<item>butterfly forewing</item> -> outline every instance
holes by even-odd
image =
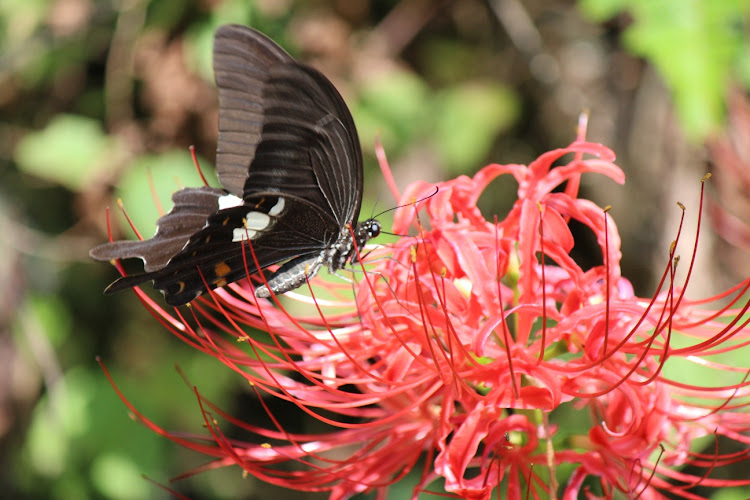
[[[274,67],[264,97],[265,113],[264,117],[263,142],[258,146],[244,193],[245,197],[267,193],[263,190],[280,191],[307,201],[316,206],[328,206],[333,225],[338,228],[353,220],[359,212],[362,186],[362,167],[361,150],[352,119],[341,97],[331,83],[316,70],[296,64]]]
[[[245,27],[236,25],[228,25],[218,28],[214,39],[213,64],[220,104],[219,125],[216,164],[220,183],[232,194],[242,197],[249,171],[249,167],[261,138],[265,109],[263,95],[273,67],[280,64],[295,64],[294,60],[274,42],[263,34]]]

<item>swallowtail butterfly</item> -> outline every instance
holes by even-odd
[[[99,261],[140,257],[144,262],[144,273],[120,277],[104,291],[108,294],[152,280],[155,288],[163,292],[168,305],[184,305],[210,289],[227,285],[279,262],[284,264],[254,291],[259,298],[284,293],[302,285],[325,265],[332,273],[356,258],[350,225],[358,248],[380,232],[380,223],[372,218],[353,226],[359,217],[363,186],[362,156],[354,122],[344,101],[330,81],[318,71],[300,63],[262,33],[240,25],[224,25],[216,31],[213,50],[214,72],[219,94],[219,132],[216,163],[221,188],[210,187],[184,188],[172,194],[173,209],[158,220],[155,236],[144,241],[116,241],[96,246],[89,254]],[[258,260],[257,267],[249,249],[248,240]]]

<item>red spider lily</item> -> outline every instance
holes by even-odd
[[[329,432],[311,435],[286,432],[266,407],[274,426],[266,428],[235,419],[196,393],[210,436],[190,438],[161,430],[124,399],[132,411],[151,428],[182,445],[216,458],[206,469],[234,465],[263,480],[297,490],[330,492],[331,499],[349,498],[357,492],[374,491],[384,499],[390,486],[418,466],[423,468],[413,498],[440,479],[449,496],[474,499],[505,498],[613,498],[618,491],[630,498],[661,498],[664,492],[687,498],[701,498],[690,490],[697,485],[717,487],[750,485],[750,479],[715,479],[715,469],[748,459],[750,452],[724,453],[717,446],[722,437],[750,448],[750,391],[747,366],[732,366],[728,360],[750,344],[748,304],[742,301],[750,279],[717,297],[692,302],[685,297],[688,280],[677,284],[674,272],[678,258],[671,254],[656,294],[640,299],[620,272],[620,240],[613,220],[591,201],[577,197],[581,174],[601,173],[622,184],[624,176],[607,147],[579,140],[568,147],[546,153],[529,165],[488,165],[472,178],[462,177],[440,184],[414,183],[402,197],[406,204],[395,213],[394,232],[403,234],[416,227],[416,234],[377,251],[388,258],[372,259],[353,300],[344,298],[349,285],[316,282],[309,297],[290,292],[288,302],[256,300],[248,283],[236,284],[193,302],[188,318],[179,308],[170,313],[137,289],[140,298],[164,326],[185,342],[214,357],[248,380],[259,396],[280,398],[331,427]],[[489,221],[476,206],[478,199],[492,179],[509,173],[518,182],[518,200],[502,221]],[[575,243],[568,225],[572,218],[595,233],[604,263],[585,271],[569,254]],[[674,375],[672,368],[693,366],[735,377],[728,385],[716,386],[696,377]],[[219,418],[253,436],[254,444],[227,438]],[[717,443],[713,451],[698,453],[690,445],[703,436]],[[307,305],[310,312],[290,314],[286,308],[293,300]],[[568,163],[552,168],[567,155],[574,155]],[[255,328],[270,334],[261,338],[251,332]],[[558,479],[558,467],[572,472]]]

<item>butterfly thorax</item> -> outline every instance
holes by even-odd
[[[357,224],[353,231],[354,237],[352,239],[352,231],[348,226],[343,228],[336,243],[327,252],[325,263],[330,272],[334,272],[344,267],[348,260],[354,263],[358,262],[358,252],[361,253],[365,245],[371,238],[376,237],[380,234],[381,227],[379,221],[372,219],[368,219]],[[356,250],[354,244],[356,241]]]

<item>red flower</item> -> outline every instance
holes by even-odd
[[[747,446],[749,426],[747,367],[722,364],[717,355],[746,348],[750,339],[745,303],[737,305],[750,280],[718,297],[692,302],[684,298],[686,285],[673,282],[674,263],[668,263],[658,292],[651,298],[638,298],[620,272],[620,241],[615,224],[603,209],[577,195],[582,173],[601,173],[622,184],[624,177],[609,148],[582,141],[542,155],[530,165],[488,165],[472,178],[463,176],[437,185],[420,182],[409,187],[395,216],[394,232],[404,234],[414,228],[418,234],[372,252],[389,258],[373,259],[356,291],[356,302],[343,298],[350,285],[315,282],[312,298],[290,292],[290,297],[309,306],[310,314],[290,314],[279,301],[257,301],[247,283],[233,285],[194,302],[188,322],[177,308],[170,314],[138,290],[139,296],[169,330],[194,347],[218,359],[252,383],[257,392],[281,398],[330,426],[330,432],[313,435],[291,434],[278,425],[269,429],[234,419],[197,395],[215,445],[165,432],[138,414],[147,424],[181,444],[215,457],[214,467],[235,464],[262,480],[299,490],[328,491],[334,500],[374,489],[384,499],[388,488],[423,460],[425,465],[413,497],[441,478],[446,492],[465,498],[548,498],[557,495],[556,468],[566,463],[573,471],[561,490],[563,498],[611,498],[616,489],[633,498],[660,498],[663,491],[687,498],[697,498],[688,489],[698,484],[715,487],[750,484],[750,479],[712,479],[712,470],[747,458],[747,453],[694,452],[689,445],[702,436],[724,437]],[[499,222],[488,220],[475,203],[492,179],[510,173],[518,183],[518,198],[509,214]],[[604,263],[585,271],[569,254],[575,242],[568,226],[572,218],[595,233]],[[700,384],[700,379],[667,375],[674,362],[735,374],[734,382],[721,388]],[[226,439],[217,417],[269,441],[264,446]],[[253,337],[248,326],[270,332],[270,341]],[[552,165],[572,153],[573,159],[561,166]],[[705,474],[683,471],[690,464]],[[296,470],[278,465],[297,461]],[[321,299],[323,287],[333,299]]]

